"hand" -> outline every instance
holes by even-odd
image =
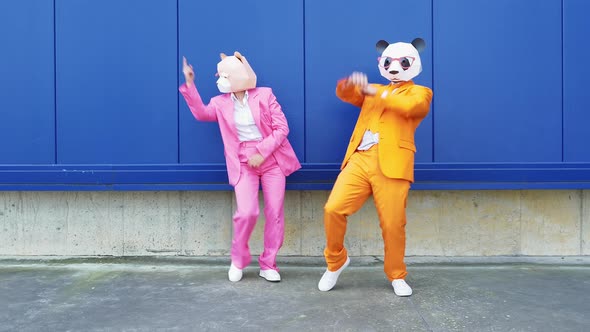
[[[185,77],[186,84],[189,86],[192,84],[193,84],[195,75],[194,74],[193,66],[187,63],[187,60],[184,56],[183,58],[183,73]]]
[[[358,87],[360,89],[363,94],[372,96],[376,94],[377,90],[376,88],[370,85],[369,86],[367,75],[361,72],[353,72],[349,77],[347,80],[347,84],[350,85],[354,85]]]
[[[258,154],[254,154],[254,155],[250,157],[248,161],[248,165],[254,168],[256,168],[260,166],[264,161],[264,157],[262,155]]]
[[[361,72],[354,72],[348,77],[347,81],[347,85],[354,85],[361,89],[362,90],[366,89],[365,88],[368,84],[368,80],[366,74],[365,74]]]

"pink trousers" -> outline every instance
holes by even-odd
[[[276,263],[276,256],[283,243],[284,235],[284,207],[285,185],[286,179],[275,160],[271,155],[257,168],[250,167],[247,162],[250,157],[258,152],[255,146],[259,142],[241,142],[239,156],[241,164],[239,181],[234,187],[237,205],[237,209],[233,217],[233,235],[231,253],[232,264],[243,270],[252,260],[248,243],[259,214],[258,192],[261,182],[263,191],[265,220],[264,235],[264,250],[259,259],[260,269],[271,269],[278,270]]]

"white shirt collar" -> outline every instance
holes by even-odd
[[[238,101],[237,96],[236,98],[235,93],[232,92],[231,94],[231,98],[233,102]],[[244,102],[248,100],[248,92],[246,89],[244,96],[244,100],[243,100]]]

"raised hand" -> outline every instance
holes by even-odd
[[[194,76],[194,71],[192,65],[188,64],[187,60],[184,56],[183,58],[183,73],[185,77],[186,84],[189,86],[192,84],[193,84],[195,75]]]
[[[358,87],[365,95],[375,95],[376,91],[375,87],[369,85],[368,80],[368,79],[365,73],[359,72],[354,72],[348,77],[347,81],[347,85],[354,85]]]
[[[368,80],[367,75],[361,72],[353,72],[348,78],[347,83],[350,84],[354,85],[360,88],[361,90],[365,88],[368,84]]]

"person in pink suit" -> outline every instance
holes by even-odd
[[[222,138],[229,182],[234,188],[237,206],[233,219],[233,235],[231,251],[231,263],[228,275],[230,281],[236,282],[242,279],[244,269],[252,261],[248,243],[259,214],[258,193],[261,182],[264,199],[264,213],[266,221],[264,229],[264,250],[259,259],[260,272],[259,276],[269,281],[278,282],[281,278],[276,263],[276,257],[284,239],[284,202],[286,177],[301,167],[297,157],[288,139],[289,127],[285,116],[271,89],[266,87],[256,87],[256,76],[246,58],[236,51],[232,57],[221,53],[221,60],[217,66],[217,87],[222,94],[212,98],[207,105],[203,103],[194,83],[195,74],[192,66],[183,57],[183,70],[185,82],[179,89],[195,118],[200,121],[218,122]]]

